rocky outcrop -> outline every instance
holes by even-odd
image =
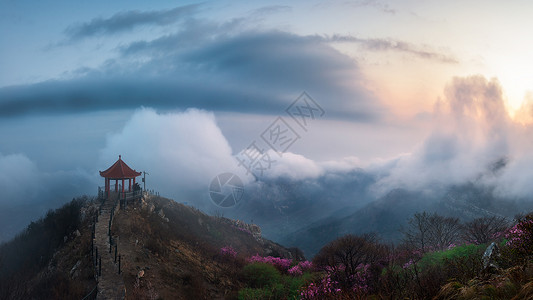
[[[492,272],[499,269],[497,262],[500,256],[500,250],[498,246],[495,242],[492,242],[487,248],[484,253],[482,259],[483,263],[483,267],[485,271]]]

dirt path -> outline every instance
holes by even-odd
[[[98,253],[101,258],[101,275],[98,281],[98,294],[96,299],[124,299],[124,282],[122,276],[118,274],[118,257],[117,259],[117,263],[115,263],[115,257],[114,246],[110,254],[109,250],[110,248],[109,241],[108,228],[113,202],[108,199],[102,208],[102,212],[96,225],[95,232],[95,244],[98,249]]]

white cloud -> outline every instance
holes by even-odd
[[[299,180],[307,178],[315,178],[323,174],[323,168],[319,166],[316,162],[303,156],[289,152],[284,152],[281,157],[274,150],[269,150],[268,153],[271,159],[276,161],[271,165],[271,169],[265,175],[271,178],[282,177],[288,177],[294,180]]]
[[[217,175],[223,172],[230,172],[237,173],[244,181],[245,178],[232,155],[232,151],[224,136],[217,125],[213,114],[202,110],[191,109],[178,113],[158,113],[148,107],[137,110],[121,131],[108,136],[106,146],[101,152],[100,166],[102,171],[116,161],[119,154],[127,164],[138,171],[148,171],[147,188],[155,190],[180,202],[180,195],[192,192],[206,191],[211,180]]]
[[[533,129],[512,121],[506,109],[501,86],[496,79],[488,80],[480,76],[472,76],[464,78],[455,78],[445,90],[445,98],[438,102],[435,108],[432,133],[408,155],[403,155],[383,170],[386,175],[373,187],[378,194],[383,194],[394,188],[405,188],[417,190],[446,188],[451,185],[472,182],[495,187],[501,197],[526,197],[532,193],[533,189],[529,183],[533,180],[533,144],[530,140]],[[500,162],[505,163],[499,169],[494,167]]]

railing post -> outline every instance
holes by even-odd
[[[119,255],[118,258],[118,274],[121,274],[121,255]]]
[[[115,264],[117,261],[117,255],[118,247],[119,246],[115,245],[115,251],[114,260]]]
[[[98,260],[98,249],[99,248],[95,247],[95,266],[97,266]]]
[[[101,257],[99,257],[99,263],[98,276],[101,276]]]

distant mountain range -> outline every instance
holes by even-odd
[[[377,234],[383,242],[395,243],[401,240],[400,230],[416,212],[436,212],[441,215],[457,217],[464,222],[479,217],[495,215],[512,219],[516,214],[533,210],[533,202],[526,199],[510,199],[496,196],[492,188],[473,182],[426,191],[412,191],[404,189],[395,189],[374,201],[369,190],[376,178],[361,170],[352,172],[341,181],[337,182],[333,179],[325,179],[292,181],[288,179],[279,179],[275,181],[258,183],[256,189],[245,205],[239,208],[238,215],[247,219],[252,219],[261,226],[265,235],[281,244],[301,248],[307,257],[311,257],[328,242],[340,236],[350,233],[354,234],[373,233]]]

